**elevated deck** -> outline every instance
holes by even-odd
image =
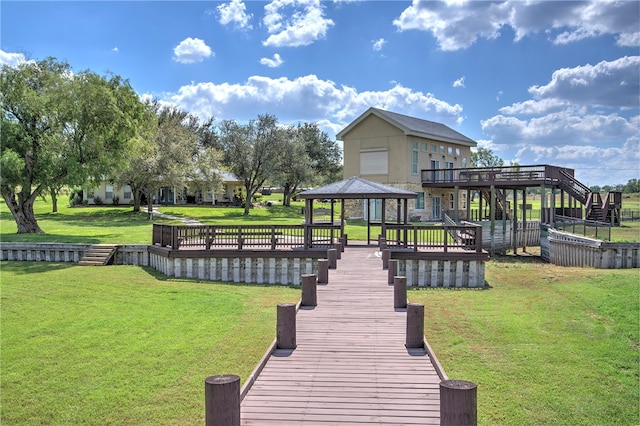
[[[417,424],[439,424],[439,384],[441,380],[425,349],[405,349],[406,310],[394,310],[393,305],[393,287],[387,284],[387,271],[382,269],[382,262],[377,248],[347,246],[337,269],[330,272],[329,285],[318,285],[318,305],[314,308],[301,308],[297,315],[297,348],[293,350],[277,350],[270,356],[266,365],[242,402],[242,425],[265,425],[312,424],[316,425]]]
[[[526,166],[490,167],[472,168],[434,169],[421,170],[421,181],[423,187],[444,188],[452,188],[456,186],[463,188],[482,189],[493,185],[500,188],[509,189],[518,189],[543,185],[559,187],[566,184],[573,179],[574,173],[573,169],[547,165],[528,165]]]

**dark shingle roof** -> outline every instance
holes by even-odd
[[[418,197],[415,192],[401,189],[360,178],[361,177],[352,177],[344,180],[326,185],[322,187],[306,191],[298,194],[298,198],[307,199],[364,199],[368,198],[373,199],[410,199]]]
[[[409,116],[371,107],[342,131],[338,133],[336,137],[341,140],[343,136],[369,115],[373,114],[400,129],[407,135],[422,137],[445,142],[451,142],[474,147],[478,144],[471,139],[443,124]]]

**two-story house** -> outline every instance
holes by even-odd
[[[408,209],[411,220],[432,221],[442,220],[442,211],[455,210],[456,199],[460,210],[464,210],[468,201],[466,191],[458,196],[450,189],[423,188],[421,180],[421,170],[440,170],[445,179],[450,169],[470,167],[471,161],[471,148],[478,145],[475,141],[443,124],[387,111],[371,107],[344,129],[337,134],[336,138],[343,141],[344,149],[344,177],[358,176],[373,181],[407,190],[415,191],[417,196],[416,200],[411,200]],[[357,201],[348,207],[347,217],[367,217],[367,209]],[[380,220],[382,203],[379,199],[374,208],[370,207],[371,220]],[[394,209],[388,211],[387,217],[395,217]]]

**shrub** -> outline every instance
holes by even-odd
[[[100,196],[95,196],[94,199],[94,204],[97,205],[102,205],[103,203],[103,202]]]
[[[119,197],[116,195],[114,195],[112,199],[112,204],[114,205],[118,205],[119,203]]]

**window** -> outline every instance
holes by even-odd
[[[417,174],[418,172],[418,152],[419,151],[415,150],[413,151],[412,152],[412,174]]]
[[[446,166],[445,177],[446,181],[450,181],[449,182],[453,181],[453,173],[454,163],[452,162],[446,162]]]
[[[431,146],[431,150],[433,153],[437,153],[437,146],[436,144],[432,144]]]
[[[467,166],[467,160],[466,158],[462,158],[461,163],[463,168],[466,168]]]
[[[124,193],[123,198],[126,199],[131,199],[132,197],[131,189],[130,185],[125,185],[124,188]]]
[[[441,154],[445,154],[445,147],[446,146],[442,145],[440,147],[440,152]]]
[[[451,155],[453,154],[453,149],[450,145],[448,148],[448,154]]]
[[[467,209],[467,194],[468,193],[464,192],[462,194],[462,206],[461,206],[463,210],[466,209]]]
[[[417,195],[415,207],[416,210],[424,210],[425,206],[425,196],[424,192],[418,192]]]
[[[412,146],[413,150],[418,150],[418,142],[414,141],[413,143],[412,141]]]
[[[460,148],[456,148],[455,150],[455,154],[456,156],[460,156],[461,150],[460,152]]]
[[[440,179],[440,173],[438,169],[440,168],[440,165],[438,160],[431,160],[432,178],[432,182],[438,182]]]
[[[105,187],[105,198],[108,199],[112,199],[113,197],[113,185],[109,184],[106,184]]]
[[[449,196],[450,206],[450,210],[455,210],[455,198],[453,193],[450,193]]]
[[[422,145],[422,151],[424,152],[428,152],[428,144],[424,143]]]
[[[382,151],[360,152],[360,175],[375,174],[388,174],[388,152],[386,151]]]

